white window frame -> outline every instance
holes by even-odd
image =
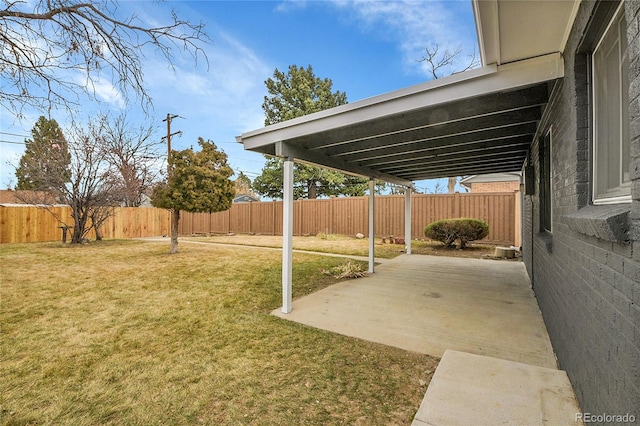
[[[600,177],[598,173],[598,120],[597,101],[596,97],[597,93],[596,86],[600,80],[596,74],[596,54],[607,36],[609,35],[611,30],[617,30],[617,24],[620,18],[620,14],[624,14],[623,6],[624,2],[621,3],[596,46],[593,52],[591,63],[593,75],[592,76],[593,87],[592,92],[593,116],[593,148],[592,169],[593,175],[592,194],[593,204],[610,204],[627,202],[631,202],[631,188],[630,181],[625,181],[623,176],[620,177],[621,185],[614,189],[610,195],[602,194],[598,194],[598,181]],[[620,153],[620,173],[623,173],[624,163],[628,160],[630,165],[630,158],[625,159],[623,155],[623,147],[625,143],[622,139],[624,135],[623,129],[625,125],[629,129],[628,104],[629,100],[621,96],[620,102],[619,127],[621,138],[619,141],[608,143],[615,143],[619,145]],[[620,76],[620,84],[630,84]],[[628,55],[627,51],[619,53],[621,58]],[[601,171],[601,175],[606,175],[606,172]],[[618,41],[618,49],[622,43]],[[626,117],[623,116],[625,111],[627,112]],[[630,144],[629,139],[625,142]],[[627,105],[622,104],[627,101]],[[627,130],[627,140],[629,135]],[[622,86],[619,91],[622,92]]]
[[[544,176],[543,170],[544,166],[543,162],[548,160],[549,164],[548,176],[549,182],[549,192],[545,194],[548,200],[544,201],[549,203],[549,229],[545,228],[541,222],[541,232],[547,232],[551,234],[553,233],[554,223],[553,217],[554,209],[553,184],[554,180],[553,153],[554,146],[553,141],[553,126],[550,126],[547,132],[545,132],[541,142],[543,143],[547,137],[549,142],[548,159],[544,158],[540,164],[540,175]],[[546,153],[546,149],[542,148],[542,152]],[[543,213],[541,208],[540,215],[544,214]],[[540,183],[544,185],[544,182]]]

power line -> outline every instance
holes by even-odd
[[[0,143],[13,144],[22,145],[26,145],[26,143],[24,142],[20,142],[4,140],[0,140]]]
[[[0,134],[11,136],[23,137],[27,138],[31,136],[18,134],[13,133],[5,132],[0,131]]]

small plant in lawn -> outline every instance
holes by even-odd
[[[424,232],[426,237],[442,242],[446,247],[454,247],[456,240],[459,242],[459,248],[464,249],[469,242],[483,239],[488,235],[489,227],[487,223],[481,220],[466,218],[461,218],[457,219],[447,219],[434,222],[425,227]]]
[[[345,264],[338,265],[328,270],[322,270],[322,273],[326,275],[332,276],[339,280],[348,279],[358,278],[366,276],[367,272],[363,271],[360,264],[349,261]]]

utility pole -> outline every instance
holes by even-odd
[[[183,133],[180,131],[176,131],[178,132],[171,133],[171,123],[173,119],[180,117],[176,114],[167,113],[167,117],[161,121],[167,122],[167,135],[162,138],[167,140],[167,151],[168,155],[167,162],[167,178],[169,178],[171,173],[171,137],[178,134]]]
[[[162,120],[167,122],[167,134],[166,136],[168,153],[167,164],[167,182],[168,184],[172,173],[171,146],[171,137],[174,135],[183,133],[179,131],[171,133],[171,121],[175,118],[180,117],[177,115],[168,113],[166,119]],[[171,209],[170,212],[171,220],[170,218],[171,226],[170,224],[171,232],[171,246],[170,253],[174,255],[177,251],[178,241],[178,229],[180,212],[176,209]]]

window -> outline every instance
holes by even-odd
[[[621,4],[592,54],[593,86],[594,129],[593,136],[594,143],[593,156],[593,196],[594,204],[603,204],[630,201],[630,178],[629,174],[630,164],[629,113],[629,81],[628,76],[629,64],[627,52],[626,23],[623,6]]]
[[[552,230],[552,202],[551,183],[552,179],[551,162],[551,131],[550,129],[544,137],[540,137],[539,142],[540,174],[540,230],[551,232]]]

